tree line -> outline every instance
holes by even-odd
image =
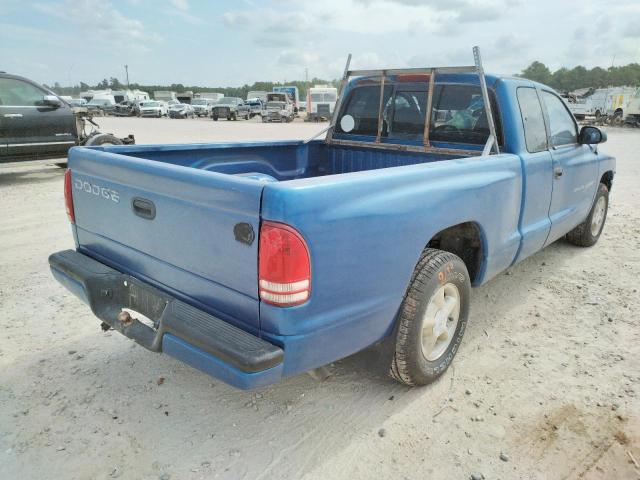
[[[272,91],[273,87],[277,86],[292,85],[298,87],[301,98],[305,98],[309,88],[315,85],[328,85],[338,87],[339,80],[327,80],[314,78],[309,81],[295,80],[284,83],[278,82],[255,82],[250,85],[246,84],[239,87],[215,87],[191,86],[181,84],[161,85],[147,85],[135,83],[129,83],[129,89],[138,89],[147,92],[153,96],[153,91],[167,90],[179,93],[187,91],[191,91],[195,93],[214,92],[218,92],[230,97],[239,97],[245,99],[249,91]],[[67,87],[63,87],[57,82],[52,86],[44,85],[59,95],[66,95],[74,97],[78,97],[81,92],[89,90],[101,90],[105,89],[122,90],[127,88],[126,84],[121,83],[118,78],[112,77],[109,79],[104,79],[96,85],[92,85],[82,82],[77,85]]]
[[[623,66],[614,66],[607,68],[596,67],[589,69],[582,66],[577,66],[571,69],[563,67],[553,72],[544,64],[538,61],[534,61],[518,75],[522,77],[548,85],[559,91],[568,92],[582,88],[601,88],[613,86],[633,86],[640,87],[640,64],[634,63]],[[160,85],[147,85],[135,83],[130,83],[129,88],[142,90],[153,95],[153,91],[168,90],[180,93],[185,91],[202,92],[217,92],[222,93],[226,96],[246,98],[248,91],[272,91],[274,86],[282,86],[286,83],[276,82],[255,82],[250,85],[246,84],[239,87],[222,87],[186,86],[182,84]],[[127,88],[118,78],[104,79],[96,85],[90,85],[84,82],[70,87],[63,87],[57,82],[52,86],[47,87],[60,95],[79,96],[80,92],[92,89],[106,89],[121,90]],[[301,97],[305,99],[308,89],[313,86],[320,84],[338,87],[340,80],[327,80],[315,78],[309,81],[295,80],[285,84],[298,86]]]
[[[561,68],[553,72],[544,64],[538,61],[534,61],[518,75],[519,76],[548,85],[559,91],[568,92],[582,88],[601,88],[617,86],[625,86],[640,87],[640,64],[634,63],[623,66],[613,66],[606,69],[599,67],[588,69],[582,66],[577,66],[571,69]]]

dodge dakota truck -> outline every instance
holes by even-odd
[[[389,375],[408,385],[426,385],[446,371],[459,347],[470,317],[470,290],[560,238],[582,247],[594,246],[603,231],[616,162],[597,148],[607,134],[593,126],[579,127],[560,96],[549,87],[524,79],[484,74],[477,57],[476,66],[391,70],[345,71],[341,93],[326,138],[301,141],[91,147],[71,149],[64,185],[66,206],[77,248],[52,254],[48,261],[56,279],[91,307],[105,329],[114,328],[150,350],[167,354],[243,390],[263,386],[325,365],[374,345],[388,359]]]

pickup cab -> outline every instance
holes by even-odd
[[[86,106],[73,106],[53,92],[31,80],[20,76],[0,72],[0,163],[30,160],[37,160],[66,157],[67,153],[73,145],[115,145],[135,143],[133,135],[123,138],[118,138],[109,133],[100,133]]]
[[[427,384],[446,371],[459,347],[470,316],[470,290],[562,237],[583,248],[595,244],[603,230],[616,161],[597,148],[607,135],[595,127],[580,128],[560,97],[552,88],[521,78],[486,75],[480,69],[445,68],[346,72],[333,119],[325,140],[72,148],[65,180],[66,206],[77,248],[52,254],[49,260],[54,277],[91,307],[105,329],[113,328],[153,351],[165,353],[239,388],[255,388],[322,366],[374,345],[394,378],[410,386]]]

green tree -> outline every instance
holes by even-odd
[[[530,80],[536,81],[541,83],[548,84],[550,83],[552,76],[550,71],[547,66],[542,63],[538,61],[535,61],[528,66],[528,67],[524,69],[520,75],[521,76]]]

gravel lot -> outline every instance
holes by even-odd
[[[607,223],[599,244],[584,250],[560,240],[474,292],[469,327],[453,368],[430,387],[409,389],[397,384],[372,366],[372,352],[361,353],[330,366],[333,376],[321,384],[305,374],[253,393],[236,390],[166,356],[152,354],[115,332],[103,333],[87,307],[56,283],[48,271],[47,256],[54,251],[74,247],[63,203],[62,170],[47,162],[0,165],[0,272],[0,477],[10,479],[269,479],[273,478],[354,479],[467,479],[472,477],[491,479],[640,479],[631,457],[640,462],[640,285],[640,130],[609,129],[609,142],[601,148],[619,157]],[[99,119],[104,130],[121,135],[135,133],[138,143],[197,142],[219,140],[306,138],[327,125],[295,124],[124,118]]]

